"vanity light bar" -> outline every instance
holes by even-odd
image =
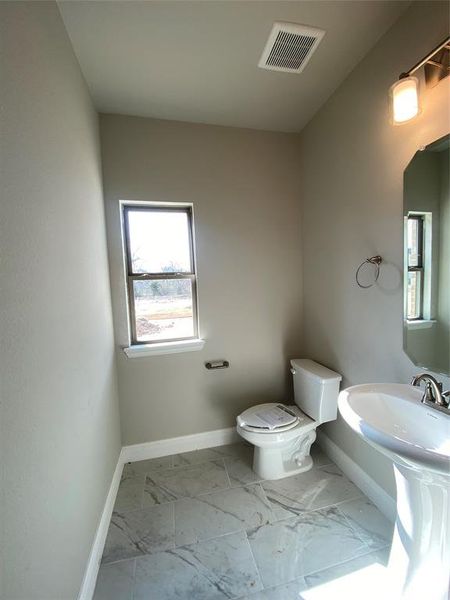
[[[425,67],[425,80],[428,87],[432,87],[450,74],[450,68],[449,64],[450,56],[450,37],[448,37],[417,63],[409,70],[401,74],[398,81],[392,85],[389,91],[391,110],[391,117],[393,124],[398,125],[409,121],[420,113],[419,90],[419,82],[417,78],[413,76],[421,67]]]
[[[448,54],[444,53],[441,61],[436,61],[432,60],[435,56],[437,54],[442,50],[450,51],[450,37],[448,37],[431,51],[431,52],[422,59],[408,71],[400,75],[400,78],[408,77],[412,75],[419,69],[427,64],[434,66],[440,69],[445,73],[442,77],[445,77],[450,74],[450,68],[448,64],[446,65],[444,64],[445,60],[445,55],[447,55],[447,63],[448,61]]]

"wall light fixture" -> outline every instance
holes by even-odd
[[[392,85],[389,91],[390,98],[391,116],[393,124],[398,125],[402,124],[412,119],[419,114],[421,109],[420,105],[419,88],[419,80],[413,76],[415,72],[424,67],[426,87],[433,87],[443,79],[450,74],[450,37],[448,37],[435,48],[408,71],[401,74],[398,81]]]

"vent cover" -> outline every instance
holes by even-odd
[[[275,22],[265,47],[258,65],[261,68],[271,70],[298,73],[302,72],[324,35],[325,31],[315,28],[292,23]]]

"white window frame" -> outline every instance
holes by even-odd
[[[205,341],[200,338],[199,328],[197,280],[193,204],[170,203],[138,202],[121,201],[120,205],[122,229],[123,251],[123,256],[127,298],[127,309],[129,340],[129,346],[123,349],[126,355],[130,358],[185,352],[202,349]],[[128,215],[129,211],[156,212],[174,212],[185,213],[188,219],[189,237],[189,245],[191,264],[191,270],[187,272],[134,273],[132,269]],[[194,332],[193,336],[181,338],[173,338],[153,340],[137,340],[133,281],[147,280],[154,281],[164,279],[187,279],[191,281],[193,311],[193,324]]]
[[[416,328],[425,327],[433,321],[431,313],[432,311],[432,283],[431,279],[432,275],[432,213],[423,211],[409,211],[405,217],[404,234],[405,255],[404,302],[404,310],[405,320],[410,328]],[[421,232],[421,246],[422,254],[420,266],[416,268],[409,267],[408,246],[408,221],[410,217],[422,219]],[[408,272],[416,270],[421,272],[420,309],[420,314],[417,319],[407,319],[407,304]]]

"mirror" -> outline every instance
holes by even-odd
[[[449,134],[416,153],[404,173],[404,349],[414,364],[428,370],[447,375],[450,375],[450,243]]]

